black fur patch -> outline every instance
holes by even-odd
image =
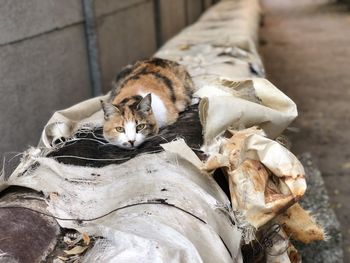
[[[167,60],[158,58],[151,58],[153,59],[149,60],[149,63],[162,68],[166,68],[168,65],[169,64]]]
[[[128,107],[133,111],[136,111],[138,105],[143,98],[143,97],[139,95],[135,95],[130,97],[129,97],[122,100],[119,104],[122,107],[119,107],[122,112],[124,107],[124,106],[129,103]],[[128,102],[132,101],[131,102],[131,103]]]
[[[115,85],[113,85],[111,91],[110,100],[113,100],[114,97],[116,97],[120,90],[122,86],[120,85],[120,81],[121,82],[134,70],[134,66],[129,65],[129,66],[124,67],[117,75],[115,79]]]
[[[185,91],[187,96],[189,100],[190,102],[193,94],[193,86],[194,84],[188,72],[184,73],[186,74],[185,79]]]
[[[139,102],[144,98],[140,95],[136,95],[132,96],[132,100],[133,98],[134,100]]]
[[[115,79],[116,82],[120,81],[120,80],[125,78],[128,75],[134,70],[134,67],[132,66],[127,66],[123,68],[117,75]]]
[[[135,100],[134,103],[133,103],[129,106],[131,110],[132,109],[133,111],[137,110],[137,106],[138,106],[140,102],[143,98],[142,96],[136,95],[138,96],[133,96],[134,100]]]
[[[123,99],[120,103],[121,104],[125,104],[132,98],[127,98]]]
[[[163,82],[167,87],[170,93],[171,99],[174,104],[176,101],[176,96],[174,90],[172,81],[167,77],[158,73],[159,72],[156,72],[152,73],[155,77]]]
[[[138,79],[143,75],[149,74],[149,72],[147,72],[147,68],[142,68],[141,70],[128,78],[124,80],[125,81],[121,84],[121,88],[125,86],[130,80],[136,80]]]
[[[140,78],[142,76],[150,74],[154,76],[155,76],[155,78],[161,81],[165,84],[169,91],[170,93],[171,99],[175,104],[176,98],[176,96],[173,88],[173,84],[171,80],[167,77],[157,72],[150,72],[145,68],[142,69],[142,70],[134,75],[133,75],[125,80],[122,84],[120,89],[124,87],[130,80],[136,80]]]

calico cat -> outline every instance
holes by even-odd
[[[108,101],[101,101],[102,106],[104,113],[105,122],[103,128],[103,133],[106,140],[122,148],[129,149],[133,149],[139,146],[148,138],[157,134],[160,128],[173,123],[177,120],[179,113],[185,110],[190,105],[194,86],[191,78],[185,68],[179,64],[173,61],[157,58],[152,58],[147,60],[139,61],[133,65],[125,67],[117,76],[115,81]]]

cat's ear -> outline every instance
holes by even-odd
[[[110,103],[106,102],[102,100],[100,100],[102,108],[104,112],[104,116],[105,120],[108,120],[110,117],[111,116],[116,113],[120,113],[120,110],[114,105]]]
[[[151,97],[151,93],[150,93],[144,97],[139,103],[137,106],[137,110],[141,111],[142,112],[146,113],[150,112],[152,108],[151,109],[151,104],[152,100]]]

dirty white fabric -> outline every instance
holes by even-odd
[[[264,69],[256,48],[260,18],[260,12],[259,1],[253,0],[240,0],[236,1],[222,1],[213,7],[200,18],[198,22],[187,28],[169,41],[154,55],[154,56],[177,61],[186,66],[189,72],[198,88],[201,88],[201,83],[209,78],[220,77],[218,78],[242,79],[265,76]]]
[[[288,207],[299,200],[304,194],[306,190],[305,172],[303,166],[295,156],[287,149],[275,141],[269,139],[264,136],[262,130],[252,128],[240,131],[232,131],[232,137],[222,142],[220,149],[216,155],[212,154],[204,166],[204,169],[208,171],[222,167],[227,175],[229,182],[232,206],[243,215],[246,221],[256,229],[264,225],[281,213]],[[249,243],[253,237],[246,235],[245,240]]]
[[[173,152],[179,151],[190,153],[191,151],[182,140],[164,146],[169,152],[140,156],[119,165],[110,165],[102,168],[80,167],[61,164],[50,158],[41,157],[41,153],[36,148],[28,151],[23,161],[6,183],[6,185],[18,185],[42,191],[47,198],[48,208],[53,215],[62,218],[92,219],[108,213],[120,207],[131,206],[111,213],[107,216],[88,222],[57,220],[62,227],[75,229],[90,235],[102,236],[107,239],[100,242],[92,248],[85,262],[241,262],[240,245],[241,233],[234,224],[235,220],[228,198],[214,180],[194,165],[202,162],[193,154],[186,154],[188,161]],[[163,201],[170,205],[162,204]]]
[[[227,79],[223,80],[219,78],[212,84],[205,85],[197,91],[196,95],[203,98],[199,106],[201,122],[203,126],[203,134],[205,143],[209,143],[223,131],[229,128],[238,129],[246,128],[257,125],[264,129],[268,137],[275,138],[282,133],[285,128],[294,120],[297,115],[297,111],[295,103],[273,85],[267,79],[256,78],[245,81],[235,81]]]
[[[186,63],[187,59],[196,60],[196,58],[200,61],[202,60],[213,65],[217,64],[223,64],[222,58],[220,63],[216,61],[223,57],[228,63],[230,58],[234,59],[229,64],[234,64],[236,58],[244,62],[256,63],[256,68],[260,67],[260,74],[264,72],[260,59],[257,53],[256,48],[260,18],[260,12],[259,1],[253,0],[237,0],[235,1],[222,1],[203,14],[199,20],[191,26],[188,27],[164,45],[156,54],[156,56],[174,59],[192,68],[192,63]],[[233,76],[238,76],[236,71]],[[213,57],[209,53],[214,53]],[[215,61],[209,61],[214,58]]]
[[[39,143],[38,147],[44,147],[49,149],[54,147],[56,140],[60,141],[62,138],[66,139],[71,138],[76,131],[80,129],[91,129],[102,126],[104,120],[100,100],[105,100],[108,98],[108,94],[106,95],[97,97],[84,101],[66,109],[55,112],[48,122],[45,126],[42,133]]]

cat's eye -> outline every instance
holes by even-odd
[[[115,130],[120,133],[123,133],[124,132],[124,128],[122,127],[116,127]]]
[[[139,131],[143,130],[146,126],[146,124],[139,124],[138,126],[137,124],[136,130]]]

